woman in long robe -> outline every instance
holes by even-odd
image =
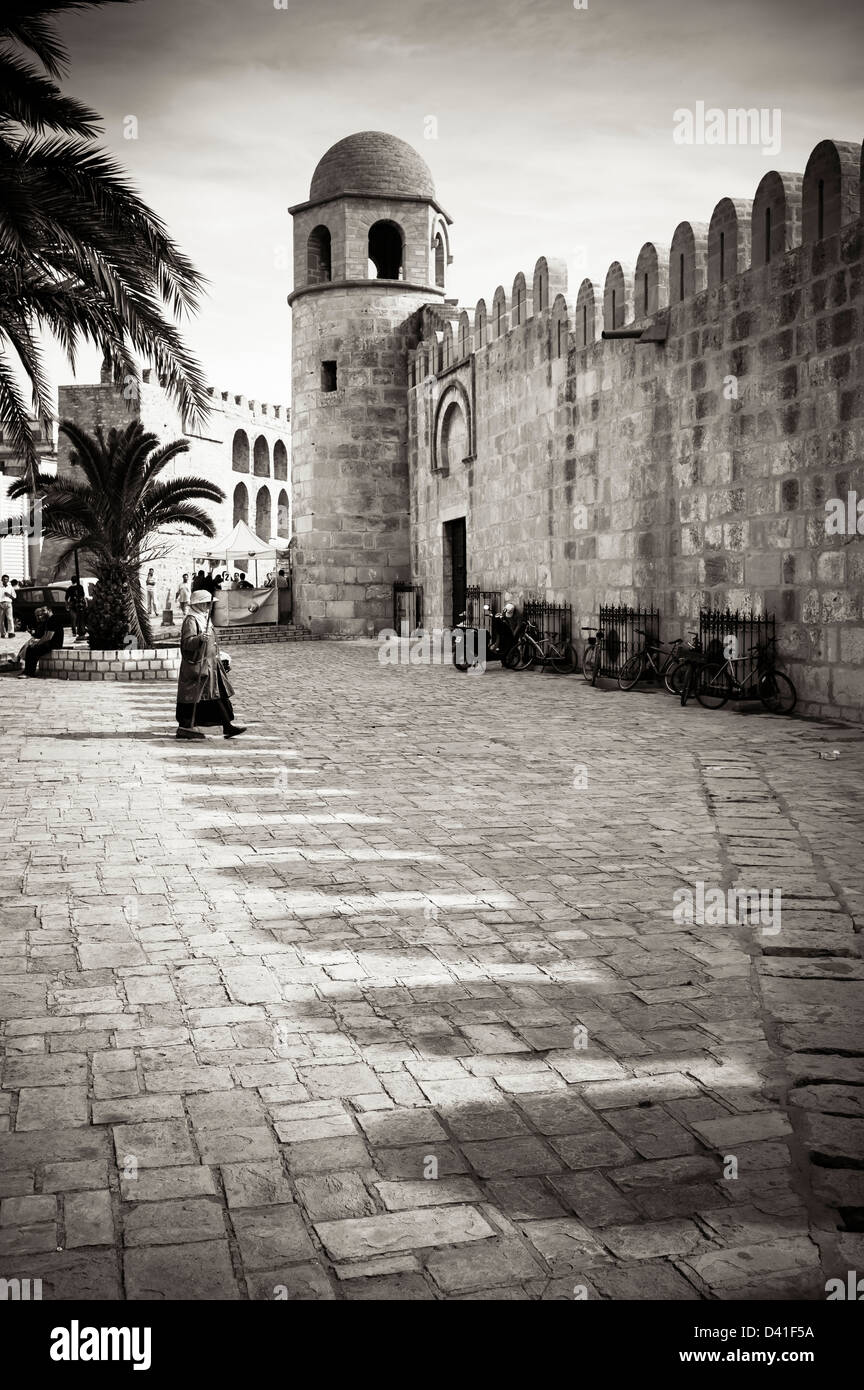
[[[197,590],[191,595],[190,610],[182,624],[180,639],[181,662],[178,683],[176,714],[178,726],[177,737],[181,739],[203,739],[202,727],[221,725],[226,738],[236,737],[245,731],[245,726],[235,725],[231,700],[234,690],[219,661],[217,633],[210,618],[213,595],[206,591]]]

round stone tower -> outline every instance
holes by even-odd
[[[392,625],[392,583],[410,578],[407,412],[407,353],[418,344],[417,312],[424,304],[444,298],[450,219],[437,202],[430,170],[415,149],[390,134],[366,131],[341,140],[324,155],[313,174],[309,200],[289,209],[294,220],[294,291],[289,297],[293,316],[292,480],[295,536],[295,616],[315,632],[361,633]]]

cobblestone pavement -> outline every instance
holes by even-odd
[[[730,710],[712,714],[657,693],[592,690],[576,677],[379,666],[371,644],[313,644],[236,652],[237,710],[252,725],[245,739],[181,745],[173,737],[173,687],[1,681],[0,1002],[6,1055],[0,1095],[0,1277],[42,1277],[45,1298],[562,1299],[824,1298],[826,1276],[864,1267],[864,1064],[861,1023],[864,975],[852,923],[860,919],[863,731]],[[782,890],[782,930],[675,921],[674,892],[696,884]]]

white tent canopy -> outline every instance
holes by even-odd
[[[221,562],[231,569],[236,562],[238,567],[246,573],[251,567],[256,589],[260,583],[260,572],[275,569],[277,552],[275,546],[263,540],[251,531],[247,523],[240,519],[231,532],[224,535],[213,542],[209,550],[204,552],[203,558],[210,562]]]
[[[241,558],[262,557],[266,555],[275,561],[276,553],[275,547],[257,536],[244,521],[239,520],[231,532],[214,541],[209,551],[205,552],[205,558],[209,560],[223,560],[228,561],[233,558]]]

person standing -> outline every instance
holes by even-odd
[[[10,583],[9,575],[1,575],[0,580],[0,638],[15,636],[15,629],[13,607],[15,592]]]
[[[71,582],[66,595],[66,603],[71,615],[73,636],[77,638],[85,636],[86,627],[86,613],[87,597],[84,588],[79,579],[76,578]]]
[[[233,738],[245,732],[245,726],[235,724],[231,700],[234,690],[219,661],[217,632],[212,623],[213,594],[206,590],[197,589],[191,594],[190,611],[183,621],[180,637],[181,664],[179,673],[176,712],[178,739],[203,739],[202,727],[221,725],[224,737]]]
[[[188,611],[191,594],[189,583],[189,575],[184,573],[180,584],[177,589],[175,596],[175,600],[178,604],[183,618],[185,618]]]
[[[154,571],[151,567],[148,572],[145,583],[147,598],[147,616],[155,615],[158,616],[158,612],[156,604],[156,580]]]

